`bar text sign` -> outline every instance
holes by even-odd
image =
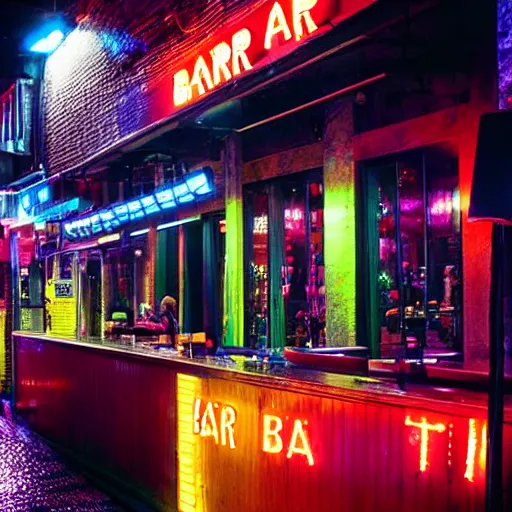
[[[248,15],[241,21],[235,23],[221,33],[210,38],[198,48],[194,57],[187,61],[173,74],[173,107],[183,107],[218,87],[254,69],[270,63],[290,53],[306,39],[324,32],[343,19],[351,16],[374,2],[376,0],[271,0],[261,4],[255,9],[248,8]]]
[[[178,373],[177,388],[178,434],[177,441],[178,465],[178,502],[181,511],[221,510],[217,507],[229,503],[227,510],[278,510],[283,500],[292,502],[291,510],[353,510],[359,499],[372,501],[364,510],[380,510],[378,496],[388,496],[388,510],[399,510],[407,495],[414,494],[421,503],[429,503],[433,510],[470,510],[483,504],[487,450],[487,426],[485,418],[435,412],[373,403],[359,403],[307,395],[213,378],[203,379]],[[235,483],[240,495],[251,496],[251,506],[244,502],[234,502],[229,490]],[[254,489],[267,486],[276,487],[275,493],[253,493]],[[313,495],[317,501],[308,507]],[[333,499],[332,489],[339,487]],[[268,496],[269,504],[259,495]],[[505,436],[510,443],[510,430]],[[430,493],[433,485],[437,493]]]

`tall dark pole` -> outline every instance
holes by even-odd
[[[504,378],[504,283],[505,275],[504,271],[506,244],[505,239],[505,226],[494,223],[492,235],[491,296],[490,307],[490,363],[488,413],[488,428],[487,451],[488,455],[486,467],[486,512],[498,512],[502,511],[503,481],[502,461],[503,457],[503,444],[504,396],[503,392]]]

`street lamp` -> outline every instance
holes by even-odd
[[[26,50],[32,53],[47,55],[52,54],[62,42],[69,31],[69,27],[59,15],[51,15],[51,17],[41,24],[37,29],[33,30],[27,38],[24,45]]]
[[[30,47],[30,51],[35,53],[50,54],[57,48],[64,38],[64,34],[60,29],[55,29],[46,36],[39,40],[34,44]]]

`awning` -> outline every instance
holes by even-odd
[[[11,230],[32,224],[61,221],[73,214],[77,214],[84,211],[91,206],[91,202],[77,197],[70,200],[55,204],[51,204],[40,210],[37,216],[26,217],[11,225]]]

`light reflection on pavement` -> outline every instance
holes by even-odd
[[[41,439],[26,428],[0,415],[0,512],[59,512],[63,511],[84,512],[100,512],[120,511],[107,497],[94,489],[80,476],[67,469],[61,460]]]

